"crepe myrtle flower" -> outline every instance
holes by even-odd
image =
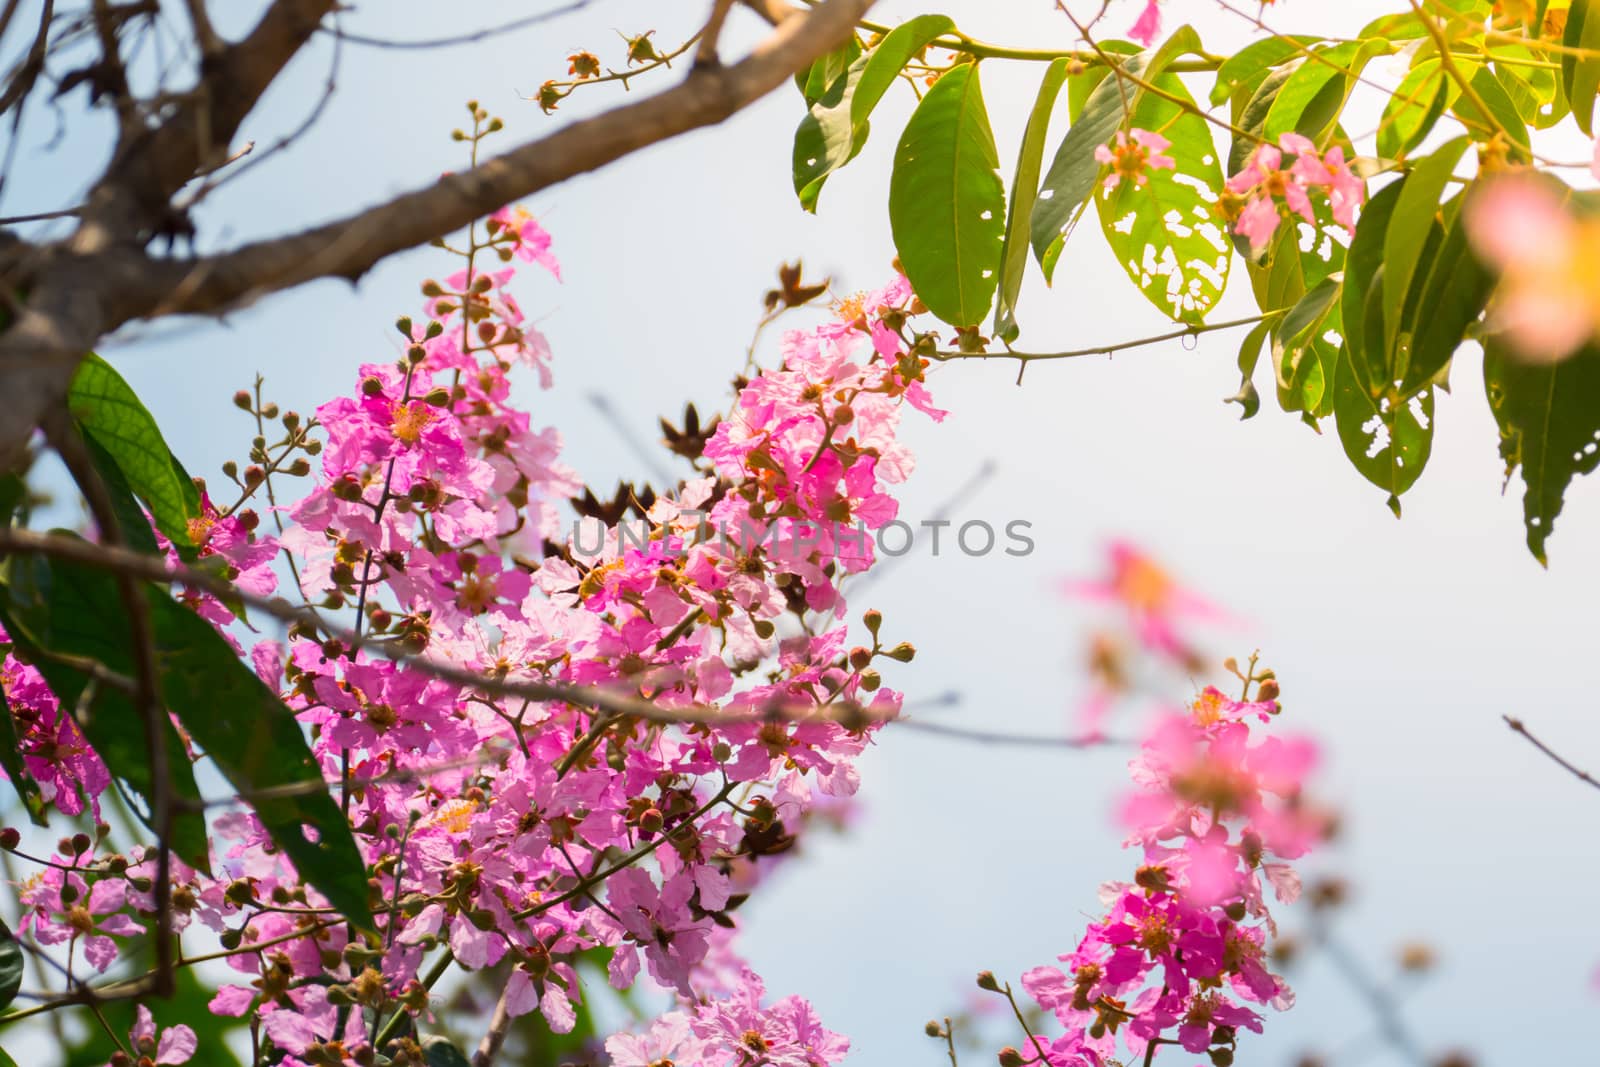
[[[1175,161],[1163,153],[1172,146],[1169,140],[1157,133],[1137,128],[1130,131],[1118,130],[1112,143],[1097,146],[1094,155],[1097,162],[1110,165],[1112,169],[1105,179],[1104,187],[1108,192],[1115,189],[1120,182],[1126,181],[1139,188],[1148,182],[1148,170],[1175,169]]]

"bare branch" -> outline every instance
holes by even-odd
[[[872,0],[828,0],[801,18],[788,20],[747,58],[726,68],[697,68],[676,88],[568,126],[549,136],[366,211],[299,234],[249,245],[231,253],[192,261],[154,261],[141,288],[146,307],[127,309],[128,317],[222,311],[259,296],[323,277],[357,279],[381,259],[443,236],[508,203],[682,133],[720,122],[767,93],[846,36]]]
[[[1521,735],[1539,751],[1579,780],[1600,790],[1600,782],[1589,773],[1577,767],[1545,744],[1529,731],[1520,719],[1507,715],[1501,717],[1513,731]]]
[[[578,12],[589,6],[593,0],[573,0],[563,6],[510,21],[500,25],[449,37],[413,40],[397,40],[368,36],[343,30],[338,27],[323,27],[322,31],[348,43],[370,47],[398,50],[418,50],[451,47],[479,42],[494,37],[513,32],[569,14]]]
[[[725,19],[732,6],[733,0],[713,0],[712,11],[702,32],[694,61],[697,67],[713,67],[719,65],[718,44]]]

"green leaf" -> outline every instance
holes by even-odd
[[[1494,281],[1472,253],[1464,222],[1458,213],[1432,258],[1425,278],[1420,271],[1413,285],[1412,310],[1402,325],[1392,363],[1398,371],[1402,395],[1417,391],[1443,371],[1483,311]]]
[[[1225,399],[1224,403],[1239,403],[1242,408],[1241,421],[1252,417],[1259,411],[1260,397],[1252,379],[1261,353],[1272,326],[1271,320],[1267,320],[1257,324],[1247,333],[1240,346],[1237,363],[1241,376],[1240,388],[1236,394]]]
[[[1600,461],[1600,350],[1591,344],[1569,359],[1549,365],[1524,362],[1493,338],[1485,345],[1484,376],[1489,402],[1500,431],[1500,453],[1505,462],[1507,479],[1520,467],[1525,488],[1523,511],[1528,547],[1539,563],[1547,565],[1546,542],[1562,509],[1565,491],[1574,477],[1593,472]]]
[[[322,892],[332,906],[359,925],[371,929],[366,868],[341,809],[321,784],[322,773],[293,714],[238,657],[223,637],[205,620],[158,589],[150,593],[163,696],[174,713],[233,788],[246,797],[259,819],[302,877]],[[319,783],[313,791],[290,793],[283,787],[304,786]],[[259,794],[277,789],[283,792],[265,798]],[[307,826],[315,831],[315,842],[304,833]]]
[[[83,435],[97,444],[120,470],[127,487],[145,503],[158,529],[183,553],[192,556],[195,550],[188,529],[189,520],[200,516],[199,493],[191,481],[182,476],[155,421],[126,381],[100,357],[91,354],[80,363],[68,394],[68,406]]]
[[[42,827],[47,825],[44,809],[45,804],[38,783],[28,771],[23,759],[15,722],[3,690],[0,690],[0,763],[34,825]]]
[[[1271,70],[1303,54],[1312,45],[1319,43],[1323,39],[1313,36],[1284,35],[1268,37],[1249,44],[1222,62],[1216,73],[1216,81],[1209,100],[1216,107],[1227,101],[1234,93],[1242,91],[1253,93]]]
[[[159,552],[157,541],[149,522],[125,476],[121,466],[95,438],[83,434],[83,440],[94,467],[99,474],[110,499],[112,510],[116,516],[122,538],[128,548],[148,554]]]
[[[1305,294],[1276,324],[1272,332],[1272,349],[1279,403],[1285,411],[1301,411],[1314,416],[1322,404],[1338,348],[1323,336],[1340,328],[1339,307],[1342,279],[1329,277]]]
[[[1489,69],[1480,67],[1468,83],[1490,112],[1488,117],[1483,116],[1474,102],[1464,94],[1456,98],[1452,109],[1469,126],[1486,131],[1503,130],[1512,140],[1510,158],[1514,162],[1531,162],[1531,144],[1529,132],[1514,103],[1501,83]]]
[[[1093,158],[1096,147],[1111,143],[1117,130],[1128,124],[1147,92],[1144,87],[1115,76],[1108,76],[1095,85],[1080,114],[1061,143],[1046,174],[1031,221],[1031,246],[1049,282],[1074,218],[1093,193],[1101,177],[1102,166]],[[1183,26],[1158,48],[1128,58],[1121,69],[1149,84],[1175,59],[1184,54],[1204,50],[1193,27]]]
[[[1365,389],[1375,382],[1382,383],[1388,378],[1387,351],[1384,346],[1381,299],[1371,301],[1378,321],[1368,330],[1366,319],[1369,297],[1380,293],[1385,240],[1405,179],[1384,187],[1369,200],[1358,221],[1356,233],[1346,254],[1341,312],[1346,347],[1350,352],[1352,368]],[[1377,344],[1369,346],[1366,339],[1375,333]]]
[[[959,327],[976,325],[986,315],[998,284],[1004,231],[1005,196],[998,170],[998,157],[981,90],[977,64],[967,62],[944,74],[927,92],[908,123],[898,146],[890,186],[890,221],[899,258],[914,289],[929,310],[946,322]]]
[[[89,674],[58,657],[96,662],[129,678],[136,674],[123,607],[112,578],[34,557],[15,556],[6,561],[4,585],[0,587],[0,620],[15,643],[34,663],[64,708],[86,710],[78,720],[84,735],[111,773],[144,801],[145,811],[138,814],[148,827],[154,789],[143,716],[123,691],[93,682]],[[185,863],[209,871],[209,852],[200,796],[188,754],[177,732],[167,725],[163,730],[172,794],[184,804],[174,806],[171,848]]]
[[[1265,137],[1266,121],[1278,93],[1296,70],[1292,65],[1274,69],[1259,85],[1236,119],[1234,124],[1250,136],[1244,137],[1235,135],[1231,141],[1227,169],[1230,175],[1239,173],[1244,167],[1251,154]]]
[[[20,945],[7,925],[0,920],[0,1011],[11,1005],[20,989],[23,976],[24,954]]]
[[[1559,78],[1547,67],[1534,65],[1542,61],[1527,48],[1513,45],[1496,45],[1490,55],[1495,75],[1512,101],[1522,121],[1540,129],[1548,128],[1561,120],[1569,112]]]
[[[1593,136],[1592,122],[1596,93],[1600,86],[1600,59],[1595,53],[1600,51],[1600,13],[1596,13],[1590,0],[1571,0],[1562,43],[1570,50],[1562,55],[1562,83],[1575,120],[1586,135]]]
[[[1469,144],[1469,138],[1460,137],[1442,146],[1429,156],[1419,161],[1410,174],[1405,177],[1385,232],[1383,251],[1384,272],[1382,301],[1386,350],[1393,351],[1400,326],[1402,310],[1430,230],[1434,225],[1442,195],[1458,162]]]
[[[1015,319],[1015,308],[1026,267],[1031,219],[1038,191],[1044,144],[1051,116],[1060,90],[1066,78],[1070,59],[1063,57],[1052,61],[1046,69],[1024,132],[1012,186],[1002,251],[1002,267],[994,325],[994,335],[1008,344],[1016,340],[1020,332]]]
[[[1444,74],[1440,61],[1435,57],[1418,63],[1396,89],[1384,109],[1377,137],[1377,149],[1380,156],[1389,159],[1402,159],[1422,142],[1460,92],[1456,82]]]
[[[877,46],[852,61],[844,77],[838,79],[811,107],[796,133],[793,157],[794,186],[804,208],[813,212],[825,178],[855,157],[868,139],[870,115],[907,63],[935,38],[954,29],[954,22],[944,15],[922,15],[894,28]]]
[[[1283,133],[1296,132],[1320,143],[1322,137],[1337,121],[1357,77],[1372,58],[1392,51],[1393,47],[1387,40],[1373,39],[1344,43],[1314,50],[1311,56],[1301,61],[1274,94],[1263,128],[1264,139],[1275,142]]]
[[[1363,476],[1389,494],[1388,504],[1398,518],[1400,511],[1399,498],[1419,477],[1430,455],[1433,432],[1434,401],[1432,388],[1395,403],[1391,392],[1374,398],[1356,377],[1352,369],[1348,349],[1342,349],[1336,377],[1334,411],[1339,436],[1348,457]]]
[[[850,67],[864,51],[859,40],[853,35],[842,46],[818,58],[810,67],[796,73],[795,79],[808,107],[823,99],[828,93],[843,78]]]
[[[1222,190],[1223,177],[1210,127],[1204,119],[1169,98],[1146,92],[1135,107],[1131,126],[1162,134],[1172,142],[1167,152],[1176,165],[1171,169],[1148,168],[1143,186],[1124,180],[1108,191],[1103,186],[1095,199],[1105,238],[1132,281],[1158,309],[1173,320],[1198,324],[1223,295],[1232,259],[1232,246],[1215,206]],[[1192,105],[1182,82],[1174,75],[1158,75],[1152,83],[1169,95]]]

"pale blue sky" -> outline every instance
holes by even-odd
[[[1056,579],[1094,569],[1103,539],[1122,534],[1146,545],[1249,624],[1215,636],[1218,655],[1260,647],[1283,681],[1289,724],[1317,733],[1328,746],[1327,793],[1343,801],[1348,834],[1327,862],[1358,885],[1343,936],[1377,967],[1412,937],[1439,945],[1443,970],[1410,1001],[1410,1019],[1434,1045],[1475,1048],[1491,1065],[1591,1059],[1600,922],[1586,905],[1600,876],[1600,800],[1511,736],[1498,717],[1517,713],[1578,762],[1600,764],[1594,605],[1600,586],[1600,486],[1576,484],[1552,540],[1550,572],[1524,551],[1517,481],[1503,498],[1495,435],[1473,353],[1460,356],[1455,394],[1440,398],[1434,457],[1398,523],[1345,459],[1330,424],[1322,438],[1270,407],[1246,424],[1220,398],[1234,391],[1236,335],[1220,334],[1101,359],[1032,367],[1020,389],[1008,364],[944,365],[929,376],[935,399],[954,413],[943,426],[907,420],[921,466],[904,493],[907,517],[926,517],[987,458],[999,466],[963,517],[1032,520],[1039,551],[1025,559],[909,556],[851,608],[881,607],[891,633],[920,647],[918,664],[890,678],[914,699],[957,689],[965,699],[947,719],[996,730],[1059,731],[1081,689],[1075,642],[1084,614],[1055,595]],[[1099,883],[1128,870],[1106,812],[1124,777],[1119,754],[978,749],[893,730],[862,764],[864,814],[853,836],[824,842],[750,906],[746,947],[774,993],[805,993],[868,1063],[940,1063],[920,1025],[956,1005],[979,967],[1011,977],[1072,948]],[[584,399],[599,391],[641,437],[690,398],[715,411],[737,370],[775,265],[798,256],[848,290],[882,283],[892,254],[885,209],[892,142],[910,108],[909,94],[891,93],[863,156],[828,183],[816,218],[801,212],[788,185],[789,142],[801,108],[787,89],[720,128],[699,132],[539,195],[528,204],[551,230],[567,281],[559,287],[529,275],[522,294],[555,349],[556,391],[525,396],[537,417],[563,430],[568,460],[600,487],[641,472],[630,449]],[[705,5],[621,0],[482,46],[411,54],[347,48],[324,121],[291,151],[221,190],[199,217],[207,247],[321,220],[463,165],[447,135],[473,96],[508,121],[507,145],[618,99],[618,91],[587,90],[549,118],[524,101],[579,46],[617,56],[616,28],[681,41]],[[273,399],[304,412],[352,384],[357,363],[392,356],[396,315],[416,311],[419,280],[450,265],[426,250],[387,262],[357,288],[326,282],[213,322],[175,323],[132,331],[108,352],[149,402],[190,470],[214,477],[220,460],[243,453],[250,431],[227,400],[260,369]],[[1075,347],[1158,332],[1163,325],[1085,225],[1066,250],[1054,292],[1030,279],[1020,312],[1029,348]],[[1349,992],[1319,964],[1297,974],[1301,1005],[1242,1046],[1241,1065],[1288,1064],[1300,1048],[1336,1046],[1367,1023]],[[94,170],[97,148],[78,134],[45,153],[51,119],[36,115],[4,213],[55,207]],[[524,4],[367,2],[347,20],[362,32],[416,38],[513,17]],[[1071,44],[1071,30],[1046,1],[955,0],[942,6],[972,35],[1025,45]],[[264,147],[308,111],[328,73],[327,40],[309,49],[243,132]],[[987,64],[984,79],[1007,174],[1039,70]],[[1346,31],[1395,2],[1299,3],[1273,14],[1289,29],[1334,17]],[[1249,36],[1208,0],[1172,0],[1169,16],[1190,14],[1214,51]],[[893,0],[873,13],[886,22],[926,9],[913,0]],[[1241,275],[1218,316],[1250,313]],[[740,12],[729,37],[751,41],[761,28]],[[1112,0],[1122,22],[1137,14],[1132,0]]]

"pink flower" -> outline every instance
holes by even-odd
[[[1159,0],[1146,0],[1146,4],[1139,17],[1129,31],[1129,38],[1148,48],[1152,46],[1160,29],[1160,17]]]
[[[1120,181],[1127,181],[1136,186],[1143,186],[1148,180],[1147,169],[1175,169],[1175,162],[1171,157],[1160,154],[1170,147],[1170,142],[1161,135],[1142,129],[1128,131],[1118,130],[1113,145],[1100,145],[1095,148],[1095,159],[1102,164],[1111,164],[1112,170],[1105,179],[1104,186],[1108,191],[1116,188]]]
[[[130,1045],[140,1064],[152,1064],[158,1067],[173,1067],[188,1062],[197,1051],[198,1043],[194,1031],[185,1024],[168,1028],[157,1037],[158,1032],[150,1011],[143,1003],[136,1006],[136,1021],[130,1032]]]
[[[1466,220],[1469,235],[1477,252],[1501,273],[1489,317],[1490,325],[1505,333],[1515,351],[1529,362],[1550,363],[1566,359],[1600,331],[1600,223],[1574,219],[1555,185],[1530,176],[1510,175],[1486,180],[1467,203]]]

